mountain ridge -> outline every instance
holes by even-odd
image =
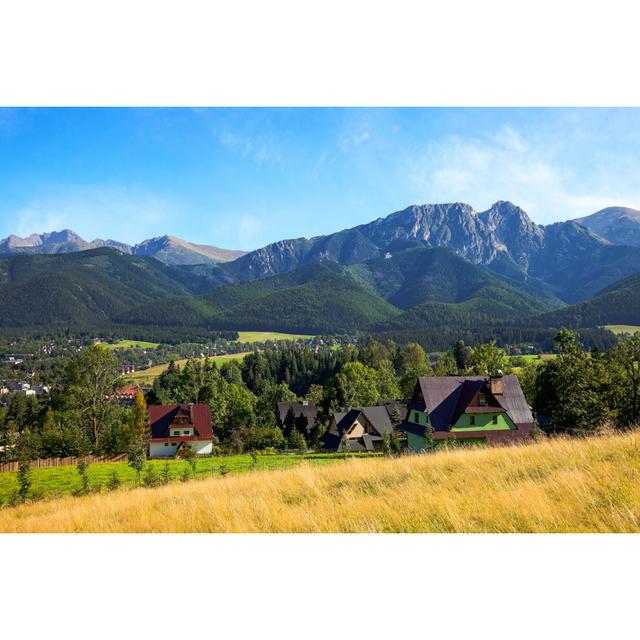
[[[110,247],[130,255],[153,257],[167,265],[215,264],[233,260],[245,254],[246,252],[193,243],[168,235],[154,237],[133,245],[109,239],[105,240],[99,239],[87,241],[70,229],[59,231],[32,234],[24,238],[12,234],[0,241],[0,255],[14,255],[23,253],[48,254],[71,253],[105,247]]]

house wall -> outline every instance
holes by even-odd
[[[356,438],[354,439],[360,438],[364,434],[365,430],[363,425],[356,421],[348,433],[348,438]]]
[[[484,430],[491,431],[495,431],[516,429],[515,425],[505,413],[490,413],[466,414],[462,414],[451,430],[451,432],[456,432],[469,430],[478,431]],[[471,425],[470,417],[473,415],[475,419],[475,424]],[[495,415],[497,418],[497,424],[493,424],[492,420]]]
[[[190,435],[194,435],[193,428],[189,427],[177,427],[171,426],[170,431],[170,436]]]
[[[149,453],[150,457],[173,456],[176,454],[178,443],[167,443],[170,445],[165,447],[165,443],[155,443],[151,442]],[[213,449],[213,445],[212,441],[192,441],[187,444],[199,455],[208,455],[212,453]]]
[[[425,448],[426,440],[424,436],[417,435],[409,432],[407,432],[407,446],[410,451],[417,453],[421,451]]]
[[[213,445],[212,441],[194,441],[190,443],[192,449],[196,450],[196,454],[203,455],[208,455],[212,453],[213,449]]]
[[[175,455],[177,447],[177,443],[169,443],[169,446],[165,447],[165,443],[150,443],[149,449],[149,453],[150,457],[167,456],[171,456]]]

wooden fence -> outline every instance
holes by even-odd
[[[67,457],[59,458],[37,459],[29,461],[31,469],[73,465],[77,464],[80,460],[84,459],[86,463],[115,462],[127,462],[128,458],[127,454],[121,454],[117,456],[100,456],[90,455],[82,457]],[[14,462],[0,463],[0,472],[13,471],[17,471],[19,466],[19,462],[15,461]]]

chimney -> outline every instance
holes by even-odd
[[[502,375],[496,376],[490,376],[490,392],[494,395],[503,395],[504,391],[504,383]]]

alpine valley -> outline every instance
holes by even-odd
[[[184,333],[226,329],[277,331],[316,334],[369,332],[401,340],[415,339],[443,349],[459,338],[548,343],[559,326],[578,328],[592,341],[605,340],[604,324],[640,325],[640,210],[612,207],[579,219],[542,226],[533,222],[521,207],[501,200],[482,213],[463,203],[414,205],[360,226],[323,236],[281,240],[249,253],[190,243],[171,236],[150,239],[133,246],[112,240],[87,242],[69,230],[20,238],[15,235],[0,241],[0,326],[3,330],[42,331],[49,327],[89,330],[120,326],[122,334],[137,333],[144,327]]]

